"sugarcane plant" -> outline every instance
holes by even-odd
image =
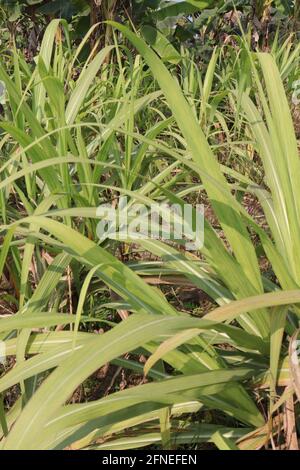
[[[4,368],[0,380],[1,449],[125,449],[153,445],[170,448],[212,441],[220,449],[257,449],[282,440],[284,410],[287,403],[296,421],[300,391],[297,346],[300,298],[299,151],[282,77],[272,53],[251,53],[247,39],[243,40],[243,68],[250,81],[239,71],[226,82],[226,89],[215,90],[219,52],[215,51],[204,78],[194,65],[179,63],[184,75],[178,79],[178,65],[162,59],[140,36],[118,23],[110,22],[110,27],[135,47],[139,54],[134,61],[123,53],[116,42],[98,52],[92,51],[77,77],[76,67],[80,51],[92,32],[87,35],[74,54],[68,42],[68,27],[64,21],[56,20],[49,24],[36,63],[30,69],[16,49],[11,59],[0,65],[0,79],[6,91],[1,129],[1,241],[0,272],[14,281],[16,314],[0,316],[1,351],[13,367]],[[205,195],[216,220],[204,217],[204,243],[194,254],[184,250],[183,242],[171,243],[156,239],[127,239],[119,244],[108,237],[100,241],[97,236],[98,206],[108,201],[115,203],[124,195],[128,205],[161,203],[182,205],[200,192]],[[144,380],[132,387],[113,391],[88,402],[72,403],[69,397],[93,374],[108,363],[139,374]],[[188,314],[149,281],[155,277],[159,283],[165,278],[193,286],[209,297],[212,308],[200,317]],[[261,164],[264,178],[259,181],[218,161],[218,153],[225,145],[210,143],[221,125],[230,151],[247,157],[252,153]],[[90,314],[87,301],[99,287],[111,296],[100,300],[101,317]],[[118,250],[137,246],[156,260],[120,258]],[[241,142],[232,141],[221,104],[225,98],[238,123],[231,126]],[[244,202],[249,195],[259,204],[264,224],[259,223],[246,209]],[[19,383],[20,392],[10,408],[6,409],[5,394]],[[198,178],[198,184],[181,185],[187,174]],[[90,323],[103,325],[102,334],[95,334],[89,327]],[[72,275],[77,297],[76,309],[72,303]],[[56,37],[57,27],[63,28],[65,43]],[[211,414],[209,424],[203,419],[205,410]],[[106,312],[118,312],[114,318]],[[294,434],[291,446],[297,445]]]

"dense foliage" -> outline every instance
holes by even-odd
[[[298,4],[289,2],[236,2],[236,12],[230,2],[188,1],[175,3],[142,1],[65,2],[30,0],[3,2],[0,78],[1,111],[0,132],[0,360],[0,449],[125,449],[149,446],[162,448],[277,449],[297,449],[299,437],[300,370],[298,352],[300,289],[300,215],[299,158],[300,120],[299,106],[300,46],[298,39]],[[183,239],[137,239],[130,236],[121,241],[108,235],[100,242],[96,225],[105,218],[96,209],[103,204],[122,205],[126,195],[125,210],[130,210],[134,204],[164,204],[164,215],[170,216],[170,204],[185,205],[204,204],[204,244],[190,253]]]

